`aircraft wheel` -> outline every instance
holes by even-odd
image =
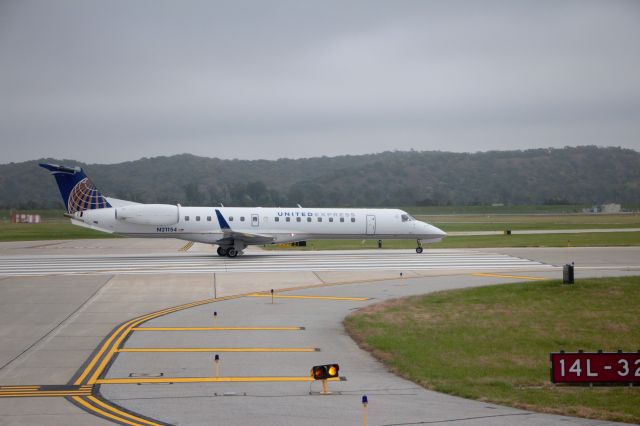
[[[227,256],[231,258],[233,258],[237,256],[238,254],[237,250],[236,250],[233,248],[229,248],[227,251]]]
[[[227,254],[227,249],[226,249],[222,247],[218,247],[217,250],[217,254],[220,256],[226,256]]]
[[[423,248],[421,247],[417,247],[416,249],[416,253],[421,254],[423,252]]]

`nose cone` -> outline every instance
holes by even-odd
[[[422,228],[421,232],[420,239],[426,241],[435,242],[439,241],[447,235],[444,231],[432,225],[426,223],[422,223]]]

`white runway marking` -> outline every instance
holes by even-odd
[[[179,273],[248,272],[301,271],[397,270],[421,270],[454,269],[492,270],[505,268],[540,267],[549,266],[539,262],[506,255],[466,250],[428,250],[419,255],[414,252],[394,250],[395,251],[303,252],[267,252],[253,253],[232,259],[215,255],[190,254],[150,255],[116,255],[94,256],[58,255],[5,256],[0,258],[0,276],[22,276],[88,274],[134,274]]]

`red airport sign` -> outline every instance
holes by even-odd
[[[621,352],[611,353],[598,352],[592,353],[583,352],[573,353],[560,352],[550,354],[551,366],[551,383],[603,383],[640,384],[640,350],[639,352],[625,353]]]

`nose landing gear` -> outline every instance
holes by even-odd
[[[423,250],[420,240],[417,240],[417,244],[416,253],[420,254],[424,251]]]

